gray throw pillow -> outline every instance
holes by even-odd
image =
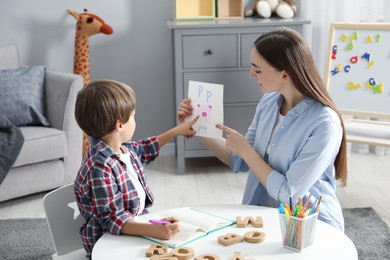
[[[10,69],[0,70],[0,125],[8,124],[10,123],[17,126],[23,126],[38,125],[49,126],[49,122],[44,115],[45,111],[44,85],[45,73],[46,69],[45,66],[32,66],[30,67],[22,67],[15,69]]]

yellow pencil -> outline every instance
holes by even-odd
[[[298,209],[299,215],[301,214],[303,209],[302,200],[301,198],[298,199],[299,211]]]

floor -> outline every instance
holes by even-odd
[[[246,173],[235,174],[215,158],[196,158],[186,159],[187,174],[183,175],[176,175],[176,161],[173,155],[163,155],[154,162],[146,167],[151,188],[155,196],[155,203],[152,210],[205,204],[226,203],[241,203],[242,195],[246,180]],[[337,192],[341,205],[345,208],[360,207],[373,207],[385,222],[390,226],[390,188],[390,156],[383,156],[372,154],[365,154],[351,153],[348,158],[349,173],[348,186],[343,188],[339,188]],[[43,210],[42,199],[46,192],[33,195],[0,203],[0,219],[15,218],[44,218],[45,214]]]

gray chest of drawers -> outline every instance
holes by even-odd
[[[175,91],[176,110],[181,101],[188,96],[188,84],[190,80],[220,84],[224,85],[224,124],[244,134],[251,122],[257,105],[261,97],[261,93],[255,80],[249,77],[251,52],[255,39],[263,33],[284,26],[294,29],[302,34],[304,24],[309,24],[309,21],[300,19],[266,19],[246,18],[241,20],[193,21],[168,21],[167,25],[173,32],[174,55]],[[176,151],[179,174],[185,174],[185,158],[214,156],[195,138],[186,141],[183,137],[178,137],[176,143]]]

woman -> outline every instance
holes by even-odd
[[[263,34],[255,41],[251,56],[251,64],[250,77],[256,78],[263,95],[256,109],[256,113],[245,137],[234,130],[222,125],[215,126],[225,132],[226,137],[221,139],[214,139],[199,137],[203,144],[207,147],[223,162],[231,167],[234,172],[243,171],[249,171],[248,177],[243,199],[243,204],[277,207],[282,203],[289,203],[290,195],[293,202],[297,202],[300,197],[305,204],[309,197],[312,204],[322,196],[319,219],[343,231],[344,223],[341,207],[336,196],[336,187],[339,181],[342,186],[346,185],[347,175],[346,147],[345,132],[341,116],[332,101],[317,70],[309,48],[302,37],[296,31],[282,27],[276,30]],[[187,116],[192,114],[193,109],[188,98],[181,102],[177,114],[179,122],[183,122]]]

